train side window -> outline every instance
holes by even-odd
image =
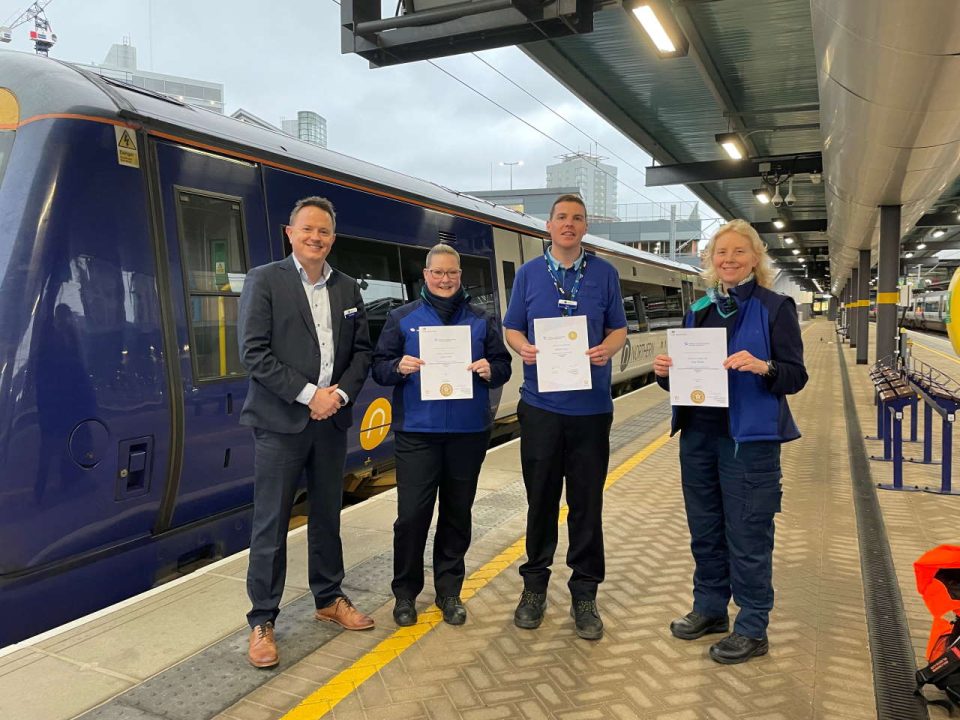
[[[484,258],[461,255],[462,281],[462,286],[469,294],[471,298],[471,304],[479,306],[488,314],[493,317],[497,316],[494,290],[490,263],[489,259]]]
[[[503,274],[505,287],[505,295],[507,303],[509,304],[512,294],[512,289],[514,284],[516,269],[515,262],[503,260],[502,263]]]
[[[637,315],[638,332],[648,332],[650,328],[647,318],[645,303],[642,295],[637,294],[633,296],[635,301],[635,307]]]
[[[367,313],[371,341],[375,344],[383,328],[389,311],[409,301],[410,297],[403,283],[397,246],[380,242],[338,236],[327,260],[335,268],[357,280]]]
[[[244,375],[239,359],[237,325],[239,298],[247,270],[241,203],[237,200],[179,191],[177,195],[183,263],[189,300],[195,380],[207,380]]]
[[[638,314],[636,308],[636,302],[634,296],[625,296],[623,299],[624,310],[627,324],[627,328],[629,333],[639,332],[639,323]]]

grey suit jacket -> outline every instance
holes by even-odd
[[[291,257],[255,268],[247,274],[240,300],[238,331],[241,363],[250,375],[249,389],[240,417],[241,424],[281,433],[297,433],[305,428],[309,420],[309,407],[295,401],[305,384],[318,382],[321,359],[319,342],[308,303],[296,265]],[[352,407],[367,376],[372,354],[365,309],[356,280],[334,269],[327,283],[334,341],[332,381],[350,397],[350,403],[332,416],[332,422],[342,431],[352,425]]]

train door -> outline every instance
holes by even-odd
[[[248,269],[272,260],[267,233],[260,170],[256,164],[226,158],[165,143],[156,144],[169,280],[167,290],[176,327],[176,339],[179,350],[181,420],[176,433],[182,444],[158,524],[161,531],[243,506],[252,501],[253,465],[253,443],[250,430],[237,422],[249,381],[239,361],[237,330],[239,298]]]
[[[538,257],[543,255],[544,251],[549,243],[542,238],[523,235],[521,238],[522,258],[523,262],[529,261],[533,258]]]
[[[502,314],[505,314],[509,304],[516,272],[524,262],[522,253],[520,236],[515,232],[494,228],[495,264],[499,287],[499,301]],[[511,378],[503,388],[498,413],[498,418],[515,414],[523,379],[522,360],[507,346],[513,357],[513,372]]]

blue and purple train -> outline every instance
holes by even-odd
[[[237,358],[236,307],[247,269],[285,256],[284,222],[295,200],[311,194],[329,197],[339,212],[332,264],[359,279],[375,339],[389,309],[416,296],[425,250],[440,240],[453,243],[463,256],[464,282],[472,295],[498,315],[505,307],[517,266],[543,251],[544,226],[541,221],[242,122],[101,77],[48,58],[0,50],[0,646],[5,646],[143,591],[192,568],[247,547],[252,493],[252,436],[236,422],[248,385]],[[631,330],[628,345],[614,361],[617,390],[648,382],[653,355],[664,347],[664,327],[679,324],[683,308],[704,289],[694,269],[597,238],[587,244],[619,267]],[[353,486],[387,466],[392,455],[389,392],[369,381],[358,399],[346,470]],[[498,419],[514,414],[521,373],[496,397]]]

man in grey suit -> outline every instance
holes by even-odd
[[[346,431],[352,424],[352,406],[367,376],[372,352],[364,306],[357,281],[331,268],[326,261],[335,240],[335,210],[325,198],[307,197],[295,203],[286,231],[292,247],[291,257],[252,269],[247,276],[240,300],[239,329],[241,363],[250,375],[249,391],[239,421],[253,428],[255,439],[255,490],[247,590],[253,607],[247,615],[251,630],[247,659],[256,667],[272,667],[280,661],[273,632],[286,575],[286,536],[296,488],[302,471],[306,473],[310,508],[308,520],[308,575],[317,610],[315,617],[354,631],[373,628],[373,620],[355,608],[340,588],[344,575],[340,528],[343,471],[346,449]]]

